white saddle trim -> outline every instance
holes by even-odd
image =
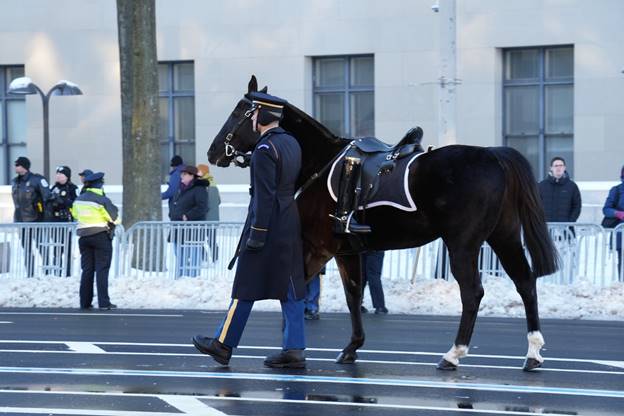
[[[413,212],[417,210],[417,208],[409,191],[408,181],[409,177],[409,167],[415,159],[425,153],[419,153],[411,157],[405,168],[403,182],[404,192],[408,201],[409,207],[392,201],[377,201],[367,204],[366,207],[360,206],[357,208],[360,210],[367,208],[371,208],[379,206],[390,206],[408,212]],[[346,148],[333,163],[329,172],[327,182],[327,189],[332,199],[337,203],[337,197],[331,185],[331,180],[336,166],[344,157],[349,148]]]

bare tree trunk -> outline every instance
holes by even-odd
[[[160,192],[160,165],[158,89],[158,70],[156,42],[155,0],[117,0],[117,5],[121,82],[122,133],[123,139],[123,224],[127,228],[139,221],[162,220]]]
[[[123,206],[122,219],[126,229],[140,221],[160,221],[162,217],[160,190],[160,156],[159,133],[158,69],[156,39],[155,0],[117,0],[118,33],[120,61],[121,85],[123,173]],[[147,232],[153,235],[142,235],[152,242],[152,254],[159,260],[142,258],[143,253],[134,252],[132,256],[132,266],[157,271],[164,270],[163,256],[165,240],[162,230],[151,229]]]

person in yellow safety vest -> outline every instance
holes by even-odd
[[[118,307],[111,303],[108,293],[108,277],[112,256],[112,241],[114,234],[114,226],[120,222],[118,215],[118,209],[104,193],[102,189],[104,173],[96,172],[85,177],[85,192],[78,196],[72,207],[72,214],[77,222],[77,233],[79,237],[79,247],[81,255],[81,265],[82,271],[80,289],[80,309],[92,309],[94,276],[97,275],[98,308],[109,310]]]

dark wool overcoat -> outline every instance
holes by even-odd
[[[279,127],[266,131],[258,141],[252,154],[250,167],[251,183],[250,193],[251,197],[246,221],[241,238],[238,251],[238,262],[232,292],[232,298],[244,300],[278,299],[286,301],[289,284],[293,287],[297,300],[305,297],[304,268],[300,219],[297,206],[294,198],[296,181],[301,169],[301,149],[296,139]],[[264,246],[258,250],[251,250],[245,244],[251,236],[254,240],[264,242]]]

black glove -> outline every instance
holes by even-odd
[[[248,153],[244,154],[239,154],[233,159],[233,163],[237,166],[243,168],[245,168],[249,166],[251,161],[251,153]]]
[[[259,229],[252,226],[250,232],[249,237],[246,243],[247,249],[254,251],[258,251],[264,247],[266,239],[267,234],[267,230]]]
[[[249,238],[246,243],[246,246],[248,250],[253,251],[258,251],[264,247],[265,243],[261,241],[256,240]]]

